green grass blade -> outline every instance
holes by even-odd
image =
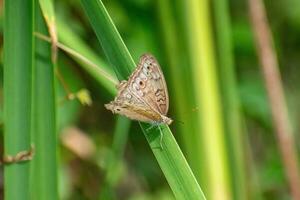
[[[220,72],[220,84],[222,92],[222,99],[224,119],[225,123],[226,137],[228,141],[229,153],[228,153],[230,161],[231,174],[233,185],[233,193],[234,199],[247,199],[247,193],[245,171],[245,149],[243,144],[244,138],[242,136],[243,133],[242,128],[242,119],[236,80],[235,73],[232,42],[231,39],[231,27],[229,14],[228,1],[226,0],[214,0],[213,4],[215,20],[218,60],[218,68]]]
[[[99,58],[100,57],[80,39],[68,26],[64,21],[59,18],[57,18],[57,22],[58,30],[59,41],[65,45],[66,45],[74,50],[86,58],[93,63],[94,63],[106,73],[113,77],[115,77],[115,75],[113,71],[109,66],[109,65]],[[74,59],[79,63],[82,68],[86,71],[100,84],[106,89],[109,93],[114,94],[116,93],[116,89],[114,85],[110,84],[112,83],[106,79],[97,68],[91,66],[86,63],[85,63],[73,56]]]
[[[32,72],[33,56],[33,23],[34,1],[15,0],[13,1],[5,1],[4,42],[4,125],[5,136],[4,134],[5,155],[16,155],[18,152],[30,149],[31,103]],[[26,200],[30,200],[29,181],[29,162],[23,162],[6,165],[4,170],[5,180],[4,184],[5,190],[5,200],[14,200],[19,199]]]
[[[193,70],[193,79],[195,99],[198,103],[200,111],[198,114],[198,130],[202,130],[199,139],[204,146],[203,150],[206,154],[205,158],[205,171],[207,175],[206,181],[208,186],[208,191],[207,195],[209,199],[232,199],[231,192],[230,177],[228,173],[229,168],[228,164],[227,151],[224,133],[223,117],[221,107],[221,100],[219,94],[215,57],[210,18],[210,8],[208,0],[204,0],[200,1],[196,0],[192,0],[188,1],[184,1],[185,3],[186,20],[189,43],[189,48],[191,63]]]
[[[173,3],[172,0],[165,1],[157,1],[157,6],[159,18],[160,23],[161,23],[160,27],[159,27],[162,33],[164,45],[166,49],[166,56],[169,67],[168,66],[168,71],[171,75],[170,78],[173,84],[169,87],[173,90],[174,95],[174,100],[176,104],[175,108],[177,109],[178,117],[184,116],[185,111],[189,109],[185,106],[187,106],[189,98],[186,98],[186,96],[182,95],[181,91],[184,91],[185,84],[185,80],[182,76],[183,72],[183,67],[179,67],[183,65],[182,59],[180,59],[180,53],[179,49],[178,38],[176,34],[177,31],[172,13],[171,4]],[[188,138],[185,138],[183,133],[186,129],[188,131],[190,127],[187,128],[186,123],[184,127],[179,124],[178,129],[182,129],[181,131],[183,141],[186,147],[193,143],[191,143]],[[178,120],[182,121],[184,119],[180,118]],[[180,78],[178,81],[178,76]]]
[[[118,173],[118,169],[120,164],[123,160],[123,155],[125,147],[127,143],[129,131],[131,123],[131,121],[127,118],[122,116],[118,116],[116,122],[116,123],[113,140],[112,149],[108,158],[107,158],[105,182],[104,186],[102,187],[102,191],[99,199],[103,200],[116,199],[116,197],[114,193],[114,190],[117,184],[121,177],[120,173]]]
[[[39,4],[41,8],[42,12],[42,16],[43,15],[46,21],[46,23],[48,26],[49,27],[51,25],[55,25],[55,15],[53,1],[51,0],[39,0]]]
[[[191,86],[191,70],[185,59],[184,61],[183,46],[186,41],[182,39],[178,33],[180,33],[180,29],[178,25],[178,21],[175,21],[175,13],[172,9],[173,0],[167,0],[163,1],[157,1],[158,12],[161,25],[159,28],[162,32],[164,44],[166,52],[166,56],[168,63],[168,68],[172,85],[168,88],[172,88],[171,94],[173,98],[173,102],[176,113],[176,119],[184,122],[184,125],[177,123],[176,130],[179,130],[184,146],[188,161],[198,181],[205,179],[205,173],[201,173],[204,165],[202,161],[203,157],[203,146],[199,144],[199,133],[201,130],[197,129],[198,125],[195,126],[197,117],[197,112],[191,112],[195,108],[194,97],[192,91],[192,87],[188,92],[186,89],[186,85]],[[203,189],[205,190],[205,185],[202,185]],[[181,95],[184,90],[185,95]]]
[[[177,199],[205,199],[204,195],[184,157],[171,132],[167,126],[161,126],[163,134],[163,142],[162,140],[163,149],[160,148],[160,131],[154,128],[150,131],[145,131],[150,125],[140,123],[145,136],[167,180]],[[132,59],[116,28],[106,10],[102,2],[98,0],[81,0],[82,4],[89,19],[109,61],[111,62],[119,79],[125,79],[135,67],[135,64]]]
[[[129,74],[130,76],[130,71],[136,66],[126,47],[124,43],[121,39],[120,35],[117,30],[101,1],[97,0],[89,0],[87,1],[82,1],[82,3],[90,20],[90,22],[94,28],[96,34],[102,46],[106,56],[109,61],[113,66],[118,79],[126,79]],[[87,9],[94,10],[94,9],[98,12],[93,12],[87,11]]]
[[[53,63],[56,63],[57,57],[57,47],[56,45],[58,40],[57,37],[56,24],[55,19],[55,15],[53,1],[51,0],[38,0],[42,11],[42,16],[43,14],[47,27],[48,25],[48,31],[51,38],[52,45],[52,49],[51,58]]]
[[[57,178],[57,146],[56,123],[56,106],[54,84],[54,66],[51,60],[51,44],[40,40],[36,40],[36,64],[34,68],[33,95],[33,139],[36,150],[35,159],[33,160],[32,171],[32,198],[38,200],[53,200],[58,199]],[[46,35],[49,34],[43,17],[39,6],[37,3],[36,10],[36,28],[35,30]]]

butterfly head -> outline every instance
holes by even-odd
[[[161,115],[162,122],[165,124],[169,125],[174,121],[172,119],[167,117],[163,115]]]
[[[113,103],[111,102],[112,103],[105,104],[105,108],[112,111],[114,113],[119,113],[120,112],[120,108]]]

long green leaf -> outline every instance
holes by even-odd
[[[127,49],[118,32],[106,10],[101,1],[93,0],[89,0],[87,1],[82,1],[82,5],[83,4],[87,14],[99,40],[102,46],[107,58],[114,68],[116,74],[119,79],[126,79],[129,74],[130,76],[130,72],[135,66],[135,64]],[[89,9],[89,11],[86,10]],[[90,12],[93,11],[95,12]]]
[[[247,195],[245,173],[245,149],[243,143],[244,139],[242,136],[242,119],[237,88],[235,73],[232,43],[231,38],[231,27],[229,14],[228,1],[226,0],[214,0],[213,2],[216,30],[218,63],[218,68],[220,72],[220,84],[222,92],[222,98],[224,121],[225,121],[226,139],[228,140],[229,154],[232,182],[233,184],[233,195],[234,199],[246,199]]]
[[[22,151],[28,151],[30,147],[31,107],[32,66],[33,62],[33,21],[34,1],[15,0],[13,1],[5,1],[4,42],[4,125],[5,137],[4,135],[5,154],[13,156]],[[26,200],[30,200],[29,181],[29,163],[27,162],[15,163],[5,166],[5,200],[14,200],[19,199]]]
[[[53,200],[58,199],[57,182],[57,146],[56,123],[56,109],[54,83],[54,64],[52,64],[51,56],[52,54],[50,44],[40,40],[36,40],[36,64],[34,69],[33,94],[33,139],[36,149],[35,159],[33,160],[32,171],[32,198],[38,200]],[[40,8],[37,3],[36,10],[36,31],[45,34],[49,34],[43,17],[42,16]]]
[[[112,81],[107,81],[107,78],[105,78],[103,72],[101,75],[101,71],[103,71],[107,74],[108,74],[115,79],[116,79],[112,69],[110,68],[109,68],[108,64],[101,60],[97,54],[82,41],[73,31],[62,19],[58,18],[57,21],[58,31],[59,41],[71,48],[75,50],[83,56],[93,63],[97,65],[97,67],[95,67],[91,66],[79,59],[74,56],[73,55],[74,58],[80,65],[85,70],[93,77],[94,77],[96,81],[104,87],[109,93],[114,94],[116,93],[116,89],[114,85],[111,84]]]
[[[118,116],[116,122],[113,141],[112,146],[112,150],[110,154],[107,159],[106,175],[105,179],[105,183],[99,198],[101,200],[116,199],[113,190],[116,186],[118,182],[120,179],[120,173],[116,173],[117,170],[118,172],[118,168],[123,159],[122,159],[124,151],[128,138],[129,131],[131,123],[131,121],[127,118],[123,116]]]
[[[177,124],[176,130],[179,130],[184,146],[188,161],[198,181],[205,179],[205,173],[203,169],[203,164],[203,146],[199,144],[199,133],[201,130],[197,129],[198,125],[196,121],[197,117],[195,118],[196,112],[191,112],[193,108],[195,108],[193,93],[191,87],[187,92],[186,85],[191,86],[191,69],[186,63],[183,52],[182,46],[186,41],[182,39],[178,33],[180,33],[180,29],[178,26],[178,21],[175,21],[175,14],[172,9],[173,0],[165,0],[163,1],[157,1],[158,13],[160,17],[161,26],[159,28],[162,32],[165,46],[169,72],[171,74],[170,78],[172,81],[171,89],[174,97],[173,102],[176,113],[176,119],[184,122],[184,126],[181,124]],[[203,189],[205,190],[205,185],[202,185]],[[184,91],[185,95],[182,95]]]
[[[57,40],[57,35],[55,19],[55,14],[54,9],[53,0],[38,0],[42,11],[42,16],[43,14],[47,27],[48,25],[48,31],[51,38],[52,45],[52,49],[51,58],[53,63],[56,63],[57,57],[57,46],[56,46],[58,39]]]
[[[153,129],[150,131],[146,131],[149,126],[150,125],[141,123],[142,130],[167,180],[177,199],[205,199],[204,195],[184,157],[171,132],[168,126],[164,125],[160,127],[163,133],[163,138],[162,143],[163,149],[160,148],[160,142],[161,134],[158,129]],[[113,66],[119,79],[121,80],[126,78],[135,67],[135,64],[132,59],[116,28],[113,23],[102,2],[98,0],[82,0],[81,2],[99,40],[108,59]]]
[[[199,127],[197,129],[202,131],[198,138],[202,143],[204,147],[203,150],[205,153],[205,168],[207,179],[206,179],[208,191],[207,196],[211,199],[219,200],[220,199],[232,199],[231,191],[230,178],[228,175],[228,164],[227,151],[224,133],[224,125],[219,92],[215,59],[214,45],[212,38],[212,31],[210,19],[210,5],[208,0],[190,0],[188,1],[184,1],[185,5],[187,31],[187,35],[189,40],[189,50],[192,69],[193,67],[193,81],[195,98],[200,108],[201,112],[198,112],[198,123]]]

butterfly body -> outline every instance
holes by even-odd
[[[137,67],[127,81],[123,81],[117,86],[118,90],[118,93],[114,100],[109,103],[105,105],[105,107],[115,113],[123,115],[131,119],[154,124],[158,124],[163,123],[168,125],[172,123],[172,119],[168,118],[166,115],[168,111],[169,103],[168,93],[166,83],[164,77],[157,61],[152,55],[148,54],[141,55],[140,61]]]

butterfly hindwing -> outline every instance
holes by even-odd
[[[118,93],[114,100],[108,104],[105,105],[106,108],[116,113],[127,116],[129,118],[135,120],[153,123],[160,123],[171,124],[172,120],[166,116],[168,109],[169,105],[169,101],[166,83],[163,74],[157,61],[152,55],[148,54],[144,54],[140,59],[140,61],[137,67],[127,81],[122,81],[117,87]]]
[[[122,82],[122,85],[120,85],[120,89],[117,96],[114,101],[108,104],[106,104],[106,108],[113,111],[115,113],[117,113],[125,116],[131,119],[140,121],[149,122],[160,121],[160,114],[154,111],[146,104],[130,92],[127,86],[127,82]]]
[[[163,115],[166,115],[168,111],[169,103],[167,88],[165,80],[163,74],[157,61],[152,55],[148,54],[141,55],[140,61],[137,68],[129,78],[128,82],[128,86],[131,92],[135,94],[143,100],[147,104],[153,109]]]

